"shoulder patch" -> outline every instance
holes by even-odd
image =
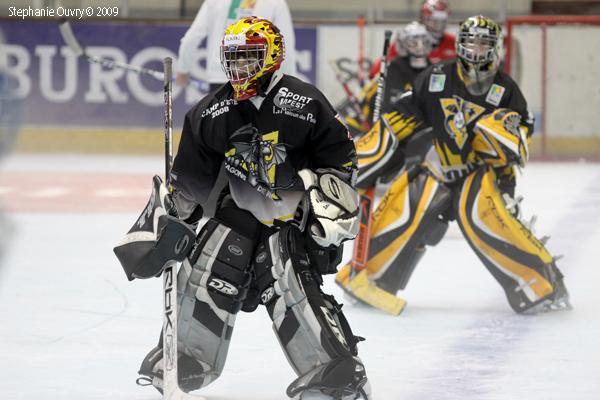
[[[445,84],[446,76],[445,74],[435,74],[435,73],[430,76],[429,87],[429,92],[442,92],[444,88]]]
[[[486,97],[486,102],[496,106],[499,106],[500,102],[505,91],[505,88],[496,84],[493,84],[489,90],[489,91]]]

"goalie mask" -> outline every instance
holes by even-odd
[[[447,24],[449,13],[449,8],[447,0],[425,0],[422,5],[420,11],[420,20],[426,27],[429,32],[436,41],[438,41],[443,37]]]
[[[412,22],[399,31],[397,41],[397,46],[400,54],[405,54],[409,59],[410,66],[415,69],[422,69],[428,67],[428,55],[432,49],[432,38],[424,24],[416,22]]]
[[[481,95],[488,91],[492,84],[499,67],[502,42],[501,27],[491,19],[483,16],[475,16],[469,18],[460,25],[456,41],[456,50],[458,58],[458,72],[468,91],[473,95]]]
[[[271,76],[274,71],[278,70],[284,59],[284,45],[283,36],[275,25],[268,20],[252,16],[242,19],[227,28],[222,42],[220,54],[221,64],[224,71],[234,90],[234,99],[239,100],[244,100],[257,95],[259,89]]]

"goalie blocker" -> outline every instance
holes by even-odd
[[[195,239],[195,232],[192,227],[175,216],[169,215],[169,212],[173,212],[174,208],[167,189],[159,176],[153,176],[152,191],[149,201],[141,214],[123,239],[113,250],[123,268],[128,280],[132,280],[136,278],[145,279],[161,275],[168,262],[181,262],[189,254]]]

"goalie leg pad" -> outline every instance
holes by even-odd
[[[365,371],[357,356],[357,346],[358,338],[354,336],[341,310],[341,306],[332,297],[325,294],[320,290],[321,279],[311,266],[303,244],[304,240],[297,228],[285,227],[269,237],[267,251],[271,274],[270,284],[268,278],[261,282],[268,285],[262,291],[262,302],[266,305],[273,323],[273,328],[288,359],[293,368],[300,377],[310,374],[312,378],[302,380],[302,385],[296,382],[288,388],[288,394],[304,391],[311,387],[323,392],[340,390],[345,393],[350,392],[359,393],[367,381]],[[361,368],[349,368],[338,370],[347,372],[327,375],[327,379],[321,382],[316,378],[326,376],[310,372],[323,367],[338,364],[353,365],[360,364]],[[257,275],[260,268],[257,265]]]
[[[368,277],[378,286],[394,294],[400,289],[404,289],[414,269],[424,253],[427,245],[437,244],[447,230],[447,222],[441,220],[437,217],[451,205],[451,190],[422,169],[413,177],[409,171],[402,174],[394,180],[373,214],[368,260],[366,266]],[[343,284],[342,278],[348,274],[341,270],[337,280]]]
[[[178,327],[179,367],[180,385],[185,391],[195,390],[207,385],[218,378],[223,370],[236,316],[244,301],[252,278],[249,264],[256,245],[255,240],[240,234],[230,227],[215,219],[210,219],[200,231],[195,248],[180,268],[177,280],[179,308]],[[246,221],[238,217],[238,222],[246,227],[260,225],[248,212]],[[159,371],[162,377],[162,352],[154,357],[158,367],[149,369]]]
[[[382,118],[376,122],[372,129],[366,134],[356,141],[356,148],[359,173],[357,183],[357,187],[362,188],[366,188],[374,185],[378,177],[385,173],[392,164],[398,164],[403,158],[402,152],[399,149],[399,142],[388,120],[386,114],[386,118]]]
[[[470,175],[464,182],[459,195],[455,200],[455,206],[458,223],[467,241],[487,268],[504,289],[510,306],[518,313],[532,312],[546,305],[552,306],[558,302],[568,302],[568,294],[564,286],[562,275],[556,266],[553,259],[541,241],[518,219],[509,211],[496,185],[496,176],[492,168],[481,168]]]

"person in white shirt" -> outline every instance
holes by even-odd
[[[258,16],[270,20],[280,29],[286,44],[286,51],[285,60],[281,67],[282,72],[291,75],[297,75],[295,56],[295,37],[291,17],[288,6],[285,0],[205,0],[199,10],[192,24],[181,40],[176,71],[176,83],[182,86],[187,85],[197,62],[194,56],[199,45],[204,38],[208,38],[206,50],[206,74],[197,78],[209,82],[211,92],[227,81],[226,77],[221,67],[219,50],[220,46],[220,41],[227,26],[243,17]]]

